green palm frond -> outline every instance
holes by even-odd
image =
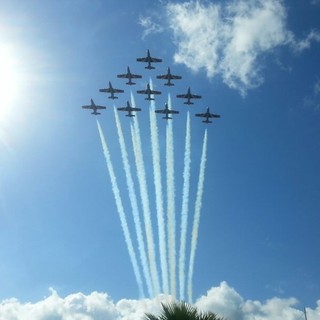
[[[195,307],[191,305],[184,302],[172,302],[174,303],[162,304],[162,311],[160,315],[156,316],[152,314],[145,314],[145,320],[223,320],[223,318],[218,317],[215,313],[209,312],[202,313]]]

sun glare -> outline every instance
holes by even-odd
[[[10,113],[12,116],[12,111],[14,108],[15,97],[16,98],[19,91],[19,87],[17,61],[14,55],[14,50],[8,46],[0,45],[0,147],[4,146],[9,150],[8,128],[10,121]]]
[[[14,58],[13,54],[10,49],[4,46],[0,46],[0,113],[2,114],[9,105],[13,102],[15,95],[18,89],[18,81],[16,64]]]

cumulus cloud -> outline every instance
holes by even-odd
[[[38,302],[32,303],[23,303],[14,298],[0,301],[0,319],[7,320],[27,320],[31,319],[36,320],[106,320],[143,320],[145,313],[159,314],[161,307],[161,303],[173,301],[172,297],[161,295],[153,299],[131,300],[125,299],[115,302],[105,293],[94,292],[88,295],[81,293],[71,294],[63,298],[55,290],[51,290],[51,295]],[[282,299],[275,297],[264,302],[248,300],[246,300],[233,288],[229,286],[226,282],[222,282],[218,287],[213,287],[204,295],[198,299],[195,305],[202,311],[211,311],[232,320],[299,320],[303,319],[303,312],[294,306],[299,302],[294,298]],[[320,300],[318,300],[316,309],[307,308],[308,320],[315,320],[320,318]]]
[[[172,32],[177,49],[174,58],[175,62],[184,64],[194,71],[205,70],[209,78],[219,75],[229,87],[239,90],[243,96],[248,90],[257,87],[263,82],[263,58],[280,46],[288,46],[298,53],[309,48],[312,42],[320,40],[320,33],[313,30],[303,40],[297,40],[294,35],[286,26],[287,13],[282,0],[242,0],[223,2],[223,4],[191,0],[183,3],[168,3],[166,7],[168,26]]]

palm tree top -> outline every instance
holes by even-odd
[[[148,313],[145,316],[145,320],[225,320],[212,312],[202,312],[198,310],[195,306],[188,304],[184,302],[173,302],[166,304],[162,304],[162,310],[160,315],[156,315]]]

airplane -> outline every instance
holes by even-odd
[[[147,94],[148,96],[148,97],[144,99],[147,100],[156,100],[153,98],[151,98],[151,94],[153,95],[157,94],[161,94],[161,92],[160,91],[152,90],[150,89],[150,85],[148,82],[147,86],[147,89],[145,90],[138,90],[137,93],[142,94]]]
[[[113,88],[111,83],[109,80],[109,88],[107,88],[99,89],[99,92],[103,92],[112,94],[107,98],[112,99],[118,99],[118,97],[113,94],[116,93],[122,93],[125,91],[121,89],[117,89]]]
[[[129,79],[129,81],[125,83],[128,85],[134,85],[135,83],[131,81],[131,79],[142,78],[142,76],[141,75],[133,74],[130,72],[130,68],[128,66],[127,69],[127,73],[125,74],[120,74],[116,76],[119,78],[125,78]]]
[[[154,62],[162,62],[162,59],[156,58],[151,57],[149,49],[147,51],[147,57],[139,58],[135,59],[139,62],[146,62],[149,64],[144,68],[149,69],[155,69],[155,67],[151,66],[151,63]]]
[[[134,111],[141,111],[141,109],[140,108],[132,107],[130,105],[129,101],[127,101],[127,106],[125,107],[121,107],[117,108],[117,110],[122,111],[126,111],[129,113],[125,116],[130,117],[134,117],[135,115],[131,113]]]
[[[167,74],[163,75],[159,75],[155,78],[160,79],[165,79],[168,81],[163,85],[170,86],[174,86],[174,85],[171,81],[171,80],[182,79],[182,77],[180,76],[175,75],[171,74],[170,68],[167,69]]]
[[[92,99],[91,100],[91,105],[88,105],[82,106],[82,108],[87,109],[91,109],[94,111],[90,114],[98,115],[102,113],[97,112],[98,109],[106,109],[106,107],[104,106],[96,105]]]
[[[191,93],[190,87],[189,86],[187,94],[180,94],[175,96],[178,98],[186,98],[187,100],[187,101],[183,103],[186,104],[190,105],[194,103],[189,100],[194,99],[200,99],[201,97],[200,95],[196,95],[192,94]]]
[[[164,109],[159,109],[154,111],[157,113],[167,114],[162,118],[167,120],[169,119],[172,119],[172,117],[169,117],[169,114],[178,114],[179,112],[180,111],[173,110],[168,108],[168,104],[166,102]]]
[[[194,115],[198,117],[202,117],[207,118],[203,121],[201,122],[205,123],[211,123],[213,122],[208,119],[211,118],[220,118],[220,115],[215,114],[211,113],[210,112],[209,107],[208,107],[205,113],[201,113],[197,114]]]

